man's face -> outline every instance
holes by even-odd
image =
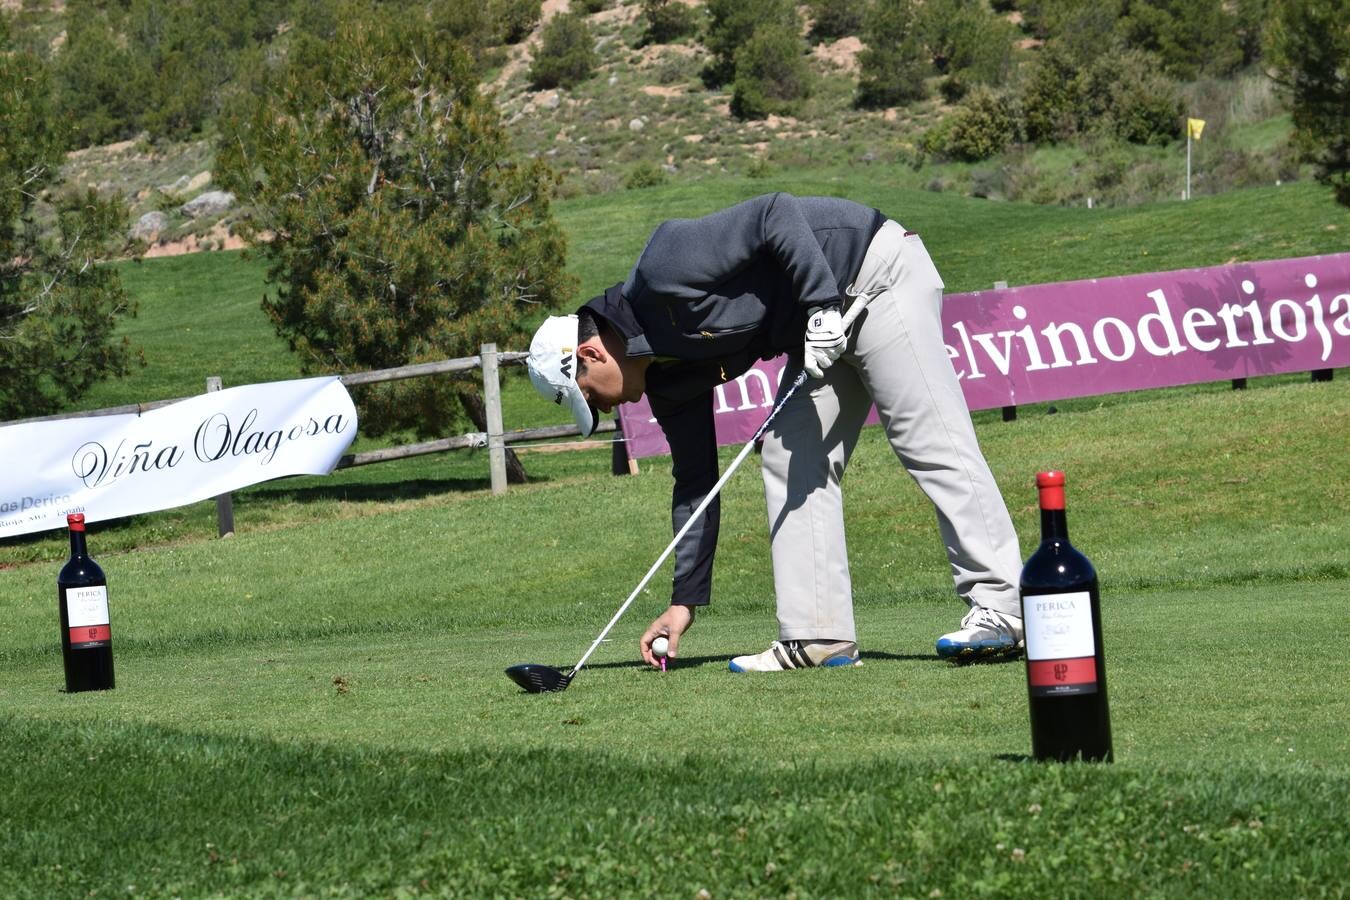
[[[590,405],[603,412],[610,413],[617,404],[625,400],[621,367],[613,357],[606,357],[600,360],[588,360],[585,373],[578,376],[577,383]]]
[[[582,344],[578,352],[586,364],[585,372],[577,376],[577,383],[588,403],[603,412],[609,413],[620,403],[637,401],[642,395],[646,382],[637,371],[629,371],[633,366],[625,367],[617,357],[609,353],[597,338]]]

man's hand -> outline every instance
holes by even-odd
[[[837,360],[844,350],[846,342],[841,313],[838,306],[813,307],[808,313],[804,346],[804,369],[811,377],[818,378]]]
[[[646,662],[656,668],[660,668],[660,662],[652,655],[651,644],[659,636],[668,637],[669,645],[667,656],[672,659],[677,658],[680,636],[692,625],[694,618],[694,607],[672,604],[666,611],[651,623],[640,639],[640,652]]]

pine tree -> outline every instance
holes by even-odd
[[[1339,203],[1350,207],[1350,70],[1347,66],[1350,48],[1350,0],[1281,0],[1276,5],[1276,16],[1270,37],[1275,80],[1291,95],[1295,141],[1303,158],[1316,166],[1318,180],[1332,187]]]
[[[713,58],[705,68],[701,77],[710,88],[724,85],[736,78],[737,54],[760,27],[779,25],[797,28],[798,22],[794,4],[787,0],[707,0],[708,27],[704,42]]]
[[[928,97],[926,78],[934,72],[921,39],[917,9],[913,0],[877,0],[864,19],[863,40],[867,47],[859,55],[860,74],[855,104],[866,109],[906,104]]]
[[[754,119],[793,113],[811,91],[811,73],[805,58],[805,45],[797,29],[782,25],[767,25],[756,30],[752,37],[737,52],[731,111],[741,119]]]
[[[479,91],[468,53],[417,17],[383,18],[354,4],[346,8],[333,41],[299,37],[283,66],[248,117],[226,122],[217,166],[225,183],[257,211],[243,228],[270,264],[264,309],[311,372],[351,372],[469,356],[487,341],[506,348],[524,346],[526,317],[569,300],[576,286],[564,271],[565,241],[549,207],[556,177],[542,162],[515,160],[492,100]],[[444,435],[476,395],[478,380],[470,374],[390,382],[357,392],[364,434],[410,429],[424,437]]]
[[[584,16],[578,13],[564,13],[553,17],[542,29],[541,41],[530,69],[530,78],[533,87],[540,89],[556,87],[572,88],[589,78],[601,62],[595,48],[595,40]]]
[[[117,248],[126,219],[125,206],[92,193],[61,193],[58,177],[65,137],[57,123],[50,74],[38,56],[11,48],[5,20],[0,16],[0,420],[58,412],[81,397],[97,380],[127,372],[132,359],[129,342],[114,335],[120,316],[135,313],[114,269],[98,264]],[[40,198],[46,196],[55,210],[54,224],[40,228],[34,217]]]

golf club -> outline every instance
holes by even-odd
[[[566,673],[542,664],[520,664],[507,668],[505,672],[510,679],[530,694],[564,691],[592,654],[691,528],[752,450],[779,412],[809,377],[804,370],[798,373],[759,427],[677,533],[643,578],[573,668]],[[845,334],[876,293],[859,293],[843,317],[842,324]]]

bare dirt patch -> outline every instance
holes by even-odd
[[[177,240],[157,242],[148,248],[144,254],[144,258],[154,258],[175,256],[211,250],[238,250],[247,246],[242,238],[232,233],[228,227],[219,223],[206,234],[200,236],[191,234]]]
[[[70,151],[66,155],[68,160],[77,160],[95,156],[106,157],[121,154],[134,149],[138,142],[133,139],[99,146],[91,147]]]
[[[855,36],[847,36],[832,43],[822,43],[814,49],[813,54],[816,59],[847,73],[855,73],[860,69],[856,58],[863,48],[862,40]]]
[[[671,44],[667,45],[650,45],[639,50],[639,58],[636,68],[643,69],[649,68],[662,62],[669,57],[675,56],[688,58],[699,55],[699,49],[692,46],[681,44]]]
[[[594,14],[591,18],[595,24],[606,24],[616,22],[623,24],[629,24],[637,19],[640,11],[637,4],[619,4]]]

